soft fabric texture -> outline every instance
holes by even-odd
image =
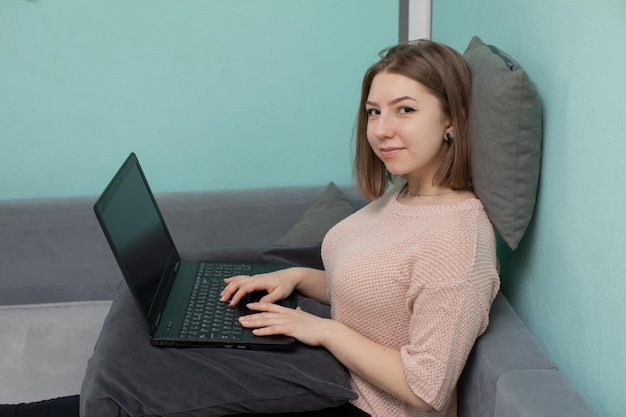
[[[0,405],[0,417],[79,417],[79,396],[75,395],[30,403],[25,403],[10,405]]]
[[[121,275],[94,216],[92,206],[94,199],[72,197],[67,198],[40,200],[0,201],[0,304],[38,303],[113,298]],[[477,341],[458,386],[459,415],[465,417],[558,416],[595,416],[589,407],[549,360],[544,351],[536,349],[537,341],[520,320],[503,295],[499,294],[493,304],[488,329]],[[218,246],[242,247],[247,246],[267,247],[288,231],[326,186],[268,188],[253,190],[228,190],[173,194],[168,196],[156,195],[181,253],[206,253]],[[62,373],[80,384],[79,377],[84,374],[85,362],[78,358],[88,358],[93,351],[96,335],[88,342],[82,325],[73,327],[69,337],[46,340],[47,351],[70,352],[76,360]],[[3,393],[15,392],[38,401],[57,394],[40,392],[36,387],[48,390],[57,380],[55,374],[24,386],[0,384]],[[47,328],[47,315],[35,309],[26,314],[31,327]],[[357,209],[365,201],[349,186],[339,186]],[[543,398],[541,404],[543,414],[537,413],[537,404],[533,396],[537,386],[544,392],[550,392],[550,398]],[[292,258],[288,252],[299,252],[298,248],[272,248],[273,254],[266,256]],[[21,360],[22,350],[3,350],[5,363]],[[42,338],[26,339],[26,350],[32,352],[31,343],[38,344]],[[243,251],[254,257],[266,252],[257,248]],[[113,404],[111,415],[122,417],[125,413]],[[557,377],[546,379],[542,370],[548,367]],[[19,397],[10,395],[6,402],[15,403]],[[513,384],[508,380],[516,375],[521,379]],[[77,268],[75,261],[79,257],[84,267]],[[50,250],[61,245],[72,250]],[[309,249],[319,257],[318,246]],[[85,344],[77,344],[75,337],[80,337]],[[41,360],[57,359],[55,354]],[[45,265],[46,276],[40,275]],[[69,287],[81,291],[68,292]],[[300,252],[299,258],[308,258]],[[101,404],[108,404],[102,397]]]
[[[116,285],[123,277],[92,209],[97,196],[46,199],[0,200],[0,304],[24,304],[113,299],[116,293]],[[326,184],[314,186],[276,187],[243,190],[223,190],[192,192],[160,193],[155,196],[179,252],[184,254],[203,252],[222,247],[268,247],[288,232],[326,187]],[[339,185],[343,195],[355,207],[363,206],[365,199],[349,185]],[[48,277],[42,280],[41,271],[48,271]]]
[[[503,376],[517,370],[536,372],[543,370],[555,370],[556,366],[549,358],[545,352],[521,320],[503,295],[499,294],[493,302],[490,314],[490,322],[486,331],[478,340],[469,358],[460,382],[465,387],[459,394],[459,411],[463,411],[465,417],[508,416],[508,414],[494,414],[498,399],[517,395],[499,387],[499,382]],[[528,399],[533,383],[530,383],[520,394]],[[554,413],[554,409],[546,408],[550,416]],[[555,405],[560,402],[553,397]],[[567,408],[568,414],[573,411]]]
[[[324,190],[304,213],[301,220],[292,227],[286,234],[276,241],[277,245],[295,246],[313,244],[317,242],[321,242],[327,231],[338,222],[354,212],[354,208],[351,203],[344,196],[340,189],[331,181]]]
[[[512,250],[516,249],[526,230],[533,215],[537,194],[540,169],[542,134],[542,112],[540,99],[536,87],[522,67],[511,56],[494,46],[484,44],[479,37],[473,37],[463,55],[472,73],[472,162],[474,191],[480,199],[499,234]]]
[[[0,404],[5,403],[13,404],[31,402],[79,393],[85,370],[105,317],[111,305],[111,301],[78,302],[4,306],[0,306],[0,353]]]
[[[499,278],[496,269],[496,247],[494,230],[479,200],[473,199],[451,204],[419,206],[408,206],[396,201],[401,184],[391,189],[387,194],[338,224],[328,232],[322,246],[322,257],[326,268],[333,318],[373,341],[400,351],[407,382],[417,395],[439,411],[422,412],[380,390],[356,375],[351,376],[353,387],[360,397],[353,404],[375,416],[456,416],[456,385],[475,340],[487,328],[490,305],[499,288]]]
[[[17,200],[0,200],[0,304],[21,304],[95,300],[112,300],[115,286],[121,277],[121,274],[93,211],[94,198],[85,197]],[[42,271],[47,271],[46,279],[42,279]]]
[[[242,414],[234,417],[267,417],[271,416],[282,417],[372,417],[350,403],[347,403],[340,406],[331,408],[326,408],[322,410],[317,410],[305,412],[273,414],[256,413],[254,414]]]
[[[560,372],[556,369],[522,369],[510,371],[502,375],[498,381],[498,400],[495,405],[494,415],[510,417],[582,417],[591,415],[591,410]],[[554,407],[554,404],[567,404],[567,409]]]
[[[131,416],[217,416],[244,413],[273,413],[315,410],[340,405],[357,397],[350,387],[346,370],[327,350],[298,344],[292,351],[279,352],[207,348],[180,349],[154,347],[150,345],[145,320],[135,305],[125,284],[121,285],[105,322],[93,355],[89,362],[81,393],[81,415],[92,417],[116,415],[121,411]],[[318,263],[319,250],[304,248],[304,255],[294,256],[298,251],[294,248],[285,249],[273,248],[267,251],[231,249],[205,253],[206,259],[223,260],[241,260],[286,261],[310,267]],[[303,310],[322,316],[329,317],[329,307],[307,298],[299,297],[299,304]],[[306,254],[316,254],[308,260]]]

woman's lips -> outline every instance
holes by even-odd
[[[389,147],[385,147],[387,148],[380,148],[379,150],[383,158],[390,158],[395,156],[403,150],[403,148]]]

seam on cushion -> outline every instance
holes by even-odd
[[[518,116],[516,145],[515,160],[515,167],[514,190],[514,203],[513,226],[513,235],[515,247],[519,243],[518,232],[517,234],[518,222],[518,176],[519,168],[518,163],[521,131],[520,128],[521,124],[522,104],[525,98],[525,87],[527,83],[527,77],[526,72],[522,70],[522,91],[518,105]]]
[[[229,408],[234,405],[244,403],[251,400],[255,401],[271,403],[271,402],[280,401],[287,399],[293,400],[294,398],[305,397],[309,397],[313,395],[327,399],[335,399],[340,398],[343,400],[346,396],[336,396],[313,394],[308,392],[300,394],[284,396],[259,399],[245,399],[212,405],[189,409],[182,410],[164,414],[161,415],[162,417],[183,415],[180,413],[187,413],[201,411],[208,409],[221,408]],[[237,410],[237,414],[246,413],[267,413],[264,411],[256,411],[250,410],[241,412]],[[332,407],[332,405],[328,405],[325,407]],[[149,417],[153,415],[145,415]],[[272,416],[275,413],[271,413]]]
[[[537,368],[528,368],[510,369],[500,373],[496,379],[494,389],[494,403],[493,401],[494,413],[498,403],[498,390],[501,377],[508,374],[508,373],[512,373],[522,371],[530,371],[553,370],[559,370],[555,365],[551,367]]]
[[[496,385],[495,383],[496,391],[501,377],[506,374],[515,372],[524,371],[530,371],[551,370],[555,370],[559,371],[557,366],[550,366],[552,367],[531,368],[525,368],[509,369],[504,371],[500,373],[496,379]]]
[[[43,303],[30,304],[0,305],[0,311],[5,310],[34,310],[54,308],[65,308],[80,307],[99,306],[110,305],[112,302],[112,300],[93,300],[89,301],[88,300],[84,301],[67,301],[63,302]]]

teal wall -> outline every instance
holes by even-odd
[[[273,0],[191,0],[176,2],[146,0],[0,1],[0,199],[98,194],[129,151],[137,151],[155,191],[193,190],[321,183],[331,180],[346,183],[350,180],[350,143],[361,75],[380,49],[397,41],[397,3],[372,0],[313,1]],[[626,409],[626,235],[626,177],[622,170],[626,146],[626,106],[622,98],[626,90],[626,53],[626,4],[621,0],[573,1],[510,0],[449,0],[433,4],[432,38],[449,44],[461,51],[475,34],[511,53],[523,64],[539,88],[545,108],[545,133],[539,197],[534,221],[517,251],[501,250],[503,291],[552,358],[600,416],[621,417]]]
[[[0,199],[89,195],[99,194],[129,151],[136,151],[155,191],[173,191],[313,184],[329,182],[350,183],[351,177],[350,156],[352,131],[358,100],[360,80],[367,66],[375,60],[377,51],[398,41],[398,3],[372,0],[327,0],[305,1],[281,0],[123,0],[39,1],[13,0],[0,2]]]
[[[561,0],[517,0],[504,2],[496,0],[449,0],[445,2],[433,2],[433,39],[446,42],[463,52],[472,35],[478,35],[487,43],[496,44],[517,58],[537,85],[544,104],[545,130],[539,197],[534,220],[518,251],[501,250],[503,290],[516,309],[559,367],[600,416],[626,416],[626,176],[624,158],[626,154],[626,75],[626,3],[622,0],[599,0],[592,2]]]

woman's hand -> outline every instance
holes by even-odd
[[[239,320],[242,326],[248,328],[252,328],[254,334],[258,336],[281,335],[285,335],[293,337],[303,343],[312,346],[318,346],[322,345],[323,338],[327,329],[327,325],[330,320],[318,317],[303,311],[299,308],[293,309],[266,302],[257,302],[246,305],[249,309],[258,312],[253,314],[240,317]]]
[[[428,411],[433,408],[416,395],[406,382],[400,351],[374,342],[344,325],[334,320],[321,318],[305,312],[298,308],[294,310],[271,303],[249,303],[247,307],[256,313],[240,317],[239,320],[243,327],[252,328],[255,335],[262,336],[282,334],[293,337],[305,344],[313,346],[323,346],[338,360],[352,372],[362,377],[374,385],[394,396],[424,411]]]
[[[269,273],[256,275],[252,276],[237,276],[225,279],[227,285],[221,295],[220,300],[223,302],[230,300],[230,305],[237,305],[242,298],[247,294],[257,291],[266,291],[268,294],[261,298],[260,302],[272,303],[283,299],[290,295],[296,287],[297,281],[294,276],[293,268],[289,268]]]

